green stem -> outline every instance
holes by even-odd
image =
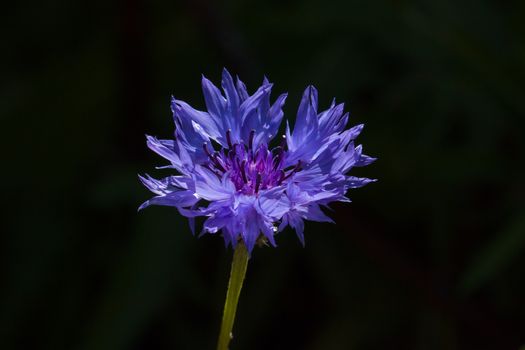
[[[245,246],[242,242],[239,242],[234,252],[230,275],[223,316],[220,333],[218,341],[217,350],[228,350],[229,343],[232,338],[232,330],[239,298],[246,271],[249,258],[249,255]]]

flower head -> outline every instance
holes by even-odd
[[[224,94],[206,78],[201,78],[207,112],[196,110],[185,102],[172,98],[171,105],[176,128],[174,140],[162,140],[147,135],[147,146],[172,163],[164,168],[175,169],[178,174],[158,180],[147,175],[140,178],[143,184],[157,195],[141,205],[140,209],[152,205],[175,206],[182,215],[189,218],[191,229],[195,232],[195,217],[205,217],[202,233],[215,234],[221,230],[226,243],[235,247],[241,239],[250,252],[259,238],[275,246],[274,234],[289,225],[293,228],[304,245],[304,220],[332,222],[320,208],[334,201],[350,201],[345,195],[348,189],[361,187],[375,180],[345,175],[351,168],[371,164],[375,159],[363,154],[361,145],[355,147],[354,140],[362,130],[363,124],[345,130],[349,115],[343,111],[343,104],[332,103],[328,109],[318,113],[318,92],[312,85],[306,88],[299,106],[293,132],[287,121],[285,135],[277,136],[283,116],[282,108],[288,94],[280,94],[272,105],[270,98],[272,85],[266,78],[256,92],[249,95],[244,83],[237,78],[235,82],[225,68],[222,75],[222,87]],[[269,145],[275,139],[275,148]]]

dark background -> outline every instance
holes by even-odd
[[[173,208],[153,207],[137,214],[136,207],[152,195],[137,181],[137,173],[167,174],[153,167],[166,163],[146,148],[144,133],[170,138],[173,128],[169,105],[170,94],[203,109],[199,75],[203,73],[217,83],[223,66],[240,75],[253,92],[266,73],[275,84],[274,93],[290,92],[285,114],[293,120],[302,90],[310,83],[319,88],[321,107],[326,108],[333,96],[347,104],[352,124],[367,123],[359,142],[379,161],[353,173],[380,181],[349,193],[354,203],[334,205],[336,224],[306,224],[306,246],[304,250],[291,230],[278,235],[278,249],[256,249],[251,261],[240,304],[232,349],[517,349],[525,344],[525,161],[525,2],[452,1],[230,1],[222,3],[204,0],[181,2],[135,0],[111,2],[95,1],[12,2],[3,5],[0,26],[0,104],[2,151],[0,271],[0,349],[214,349],[219,327],[231,256],[218,236],[192,237],[186,221]]]

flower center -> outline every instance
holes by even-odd
[[[208,157],[207,161],[203,166],[210,170],[220,178],[226,173],[228,173],[237,190],[245,194],[256,194],[261,190],[267,189],[280,185],[293,174],[301,170],[302,166],[300,160],[294,167],[283,168],[284,164],[286,142],[284,138],[280,145],[269,151],[267,143],[261,143],[255,150],[253,144],[254,144],[255,130],[250,131],[249,139],[247,144],[243,141],[236,143],[232,143],[231,138],[231,131],[227,130],[226,137],[228,147],[219,149],[221,151],[210,151],[207,142],[204,143],[203,148]]]

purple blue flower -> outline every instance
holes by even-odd
[[[151,205],[173,206],[190,221],[190,227],[195,233],[195,217],[205,217],[202,233],[216,234],[221,231],[226,244],[235,247],[241,239],[250,252],[258,240],[276,245],[274,235],[289,225],[295,230],[300,241],[304,244],[304,220],[333,222],[321,209],[334,201],[350,202],[345,195],[348,189],[361,187],[375,180],[345,175],[353,168],[368,165],[376,159],[362,153],[362,145],[355,146],[354,141],[363,128],[362,124],[346,129],[350,114],[344,112],[344,105],[333,102],[328,109],[318,112],[318,93],[313,86],[307,87],[302,97],[293,129],[286,123],[285,135],[278,135],[283,115],[282,109],[288,94],[281,94],[272,104],[270,100],[272,84],[265,78],[261,86],[250,96],[245,85],[238,77],[235,81],[225,68],[222,75],[222,92],[203,76],[202,87],[207,111],[198,111],[183,101],[172,98],[171,104],[175,125],[174,141],[147,136],[147,146],[171,163],[163,168],[172,168],[178,173],[158,180],[148,176],[139,176],[143,184],[157,195],[141,205],[139,210]]]

